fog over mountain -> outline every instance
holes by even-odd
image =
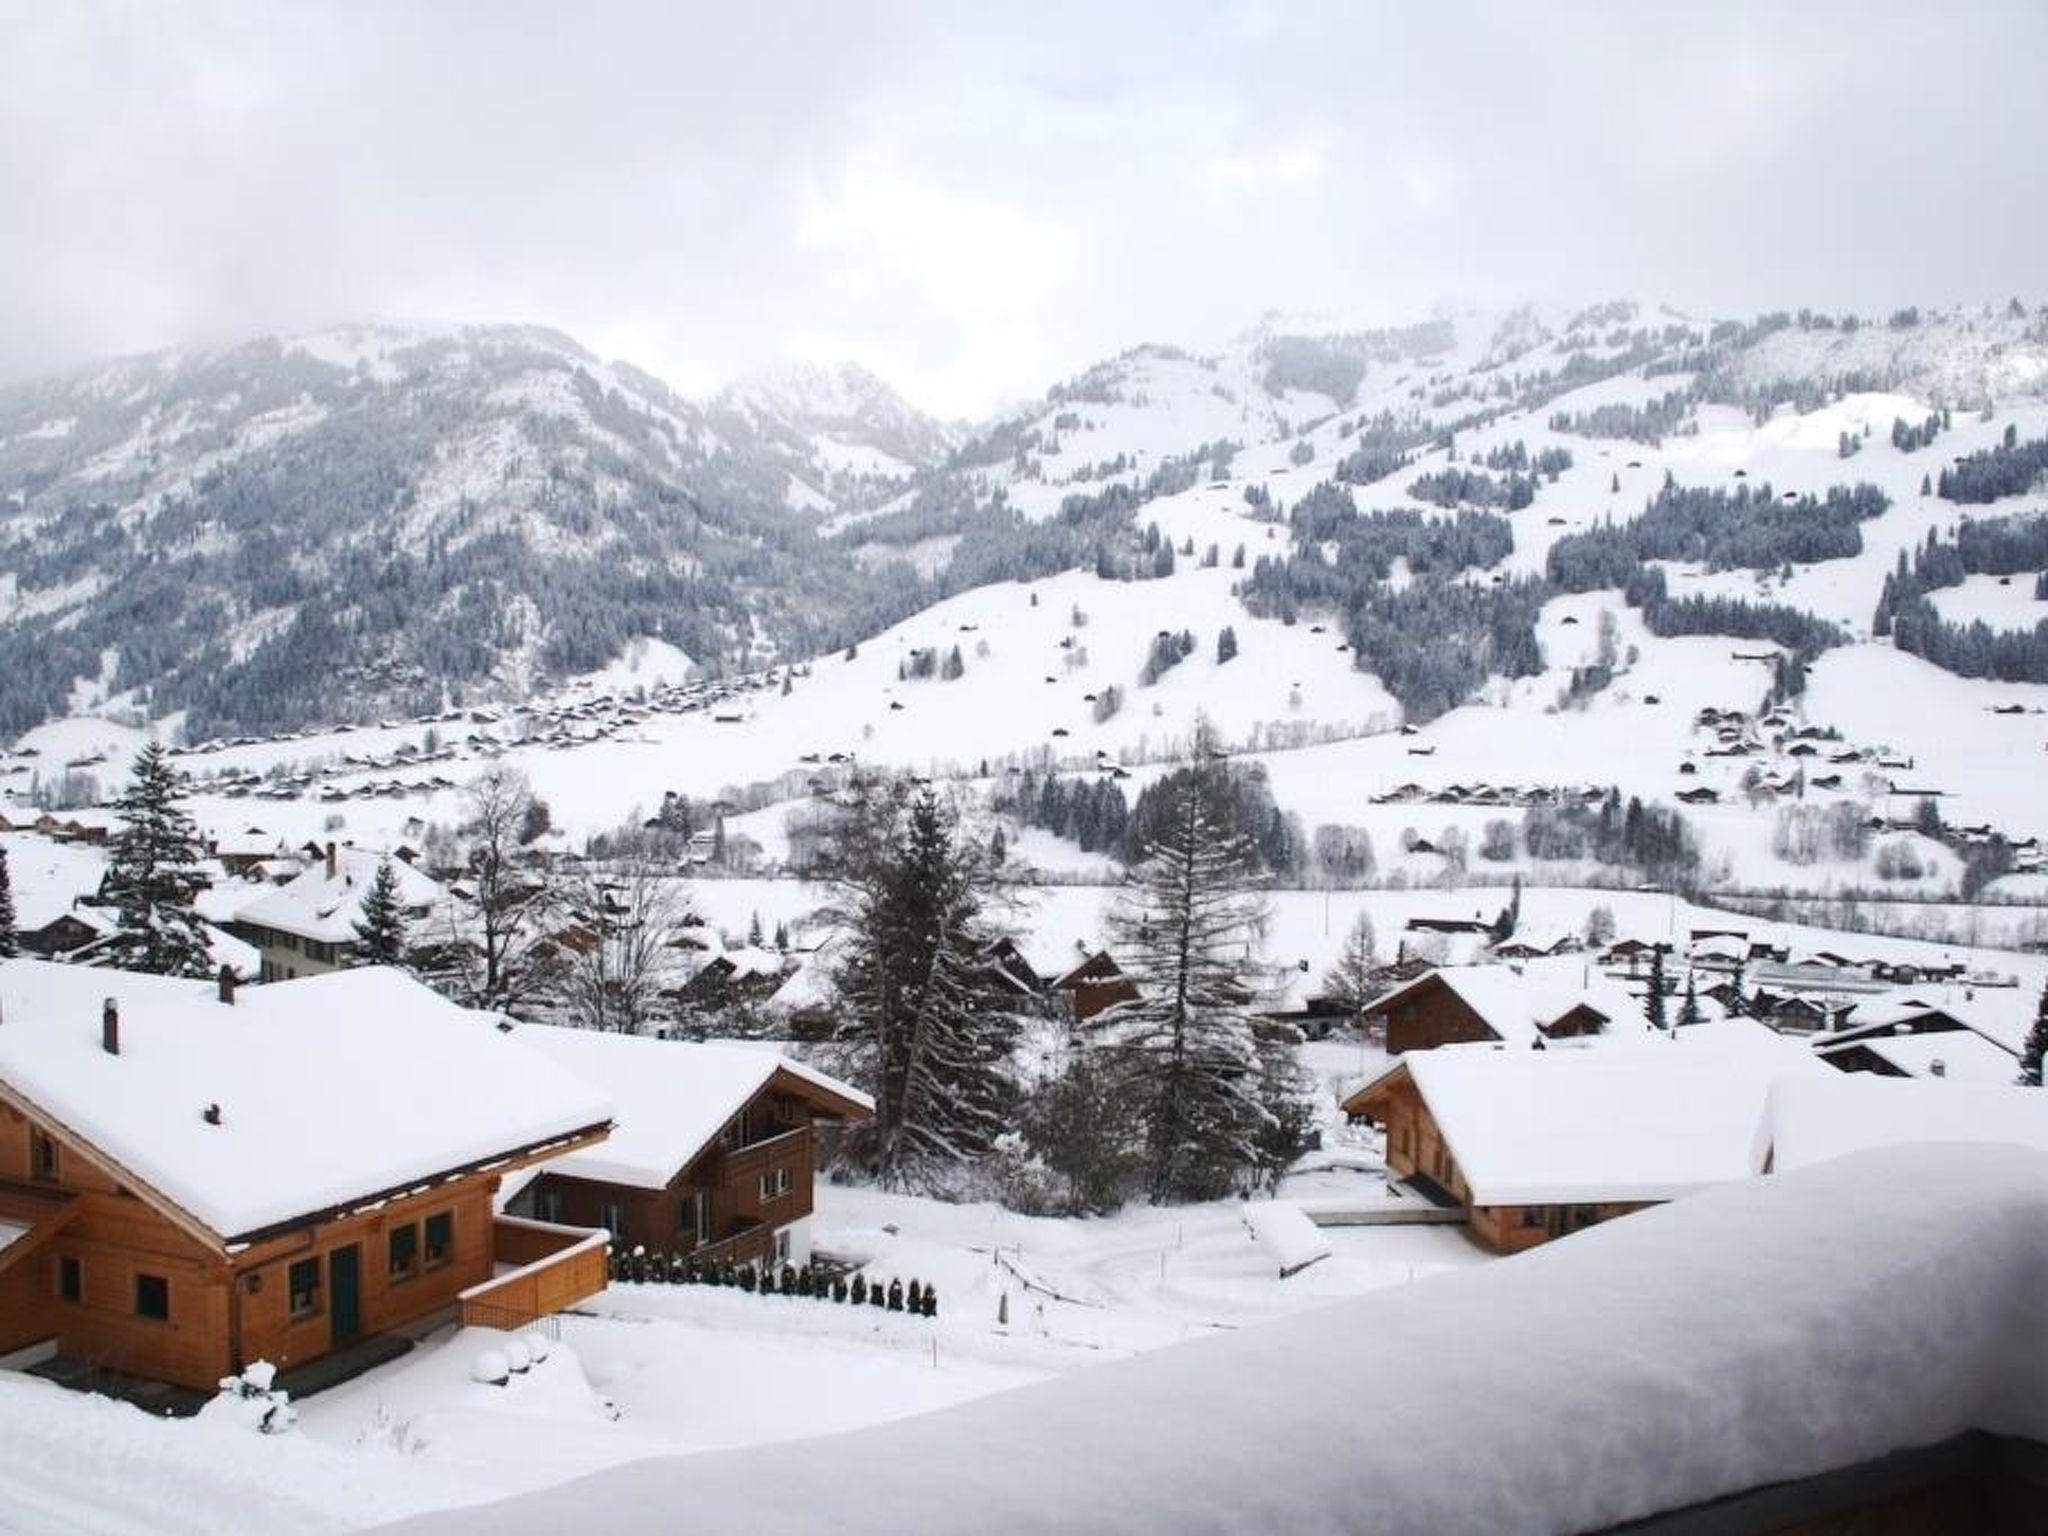
[[[2048,10],[1995,0],[1945,10],[1941,68],[1932,66],[1921,13],[1894,6],[1163,5],[809,6],[766,13],[628,2],[583,25],[542,4],[126,8],[8,2],[0,69],[0,377],[18,378],[166,344],[217,344],[374,318],[549,324],[696,395],[791,360],[863,362],[935,416],[977,416],[1148,339],[1212,348],[1262,308],[1326,312],[1343,325],[1404,323],[1449,303],[1589,302],[1648,292],[1697,314],[2003,301],[2035,281],[2048,212],[2031,188],[2048,112],[2032,74],[2048,40]]]

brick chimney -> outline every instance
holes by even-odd
[[[103,1003],[102,1024],[102,1040],[103,1050],[110,1055],[120,1055],[119,1015],[116,1000],[108,997]]]
[[[230,965],[223,963],[219,969],[217,981],[219,1001],[225,1005],[231,1006],[235,1003],[236,977]]]
[[[1930,1076],[1940,1078],[1945,1077],[1947,1069],[1945,1061],[1941,1058],[1934,1058],[1929,1065]]]
[[[333,841],[329,841],[325,848],[325,870],[327,879],[332,880],[337,876],[337,847]]]

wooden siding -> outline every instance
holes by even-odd
[[[1494,1041],[1499,1036],[1452,988],[1438,981],[1422,987],[1386,1011],[1386,1050],[1397,1055],[1413,1050],[1431,1049],[1445,1044]]]
[[[500,1217],[495,1241],[502,1261],[520,1266],[510,1273],[494,1277],[464,1291],[459,1298],[459,1321],[465,1326],[486,1326],[512,1331],[602,1292],[608,1282],[607,1246],[602,1234]]]
[[[607,1227],[619,1249],[641,1246],[661,1253],[687,1253],[700,1246],[697,1201],[709,1206],[701,1247],[740,1237],[746,1240],[722,1256],[739,1260],[762,1257],[772,1249],[774,1230],[813,1214],[817,1131],[805,1104],[767,1089],[754,1097],[728,1127],[775,1133],[732,1148],[715,1141],[660,1190],[542,1172],[522,1197],[521,1206],[570,1227]],[[768,1175],[772,1191],[777,1172],[787,1172],[789,1189],[780,1194],[762,1194],[762,1176]]]

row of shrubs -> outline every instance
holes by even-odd
[[[701,1264],[687,1255],[652,1253],[638,1246],[629,1252],[612,1251],[609,1258],[610,1276],[614,1282],[656,1283],[720,1286],[766,1296],[801,1297],[907,1313],[928,1318],[937,1316],[936,1287],[912,1279],[907,1285],[895,1278],[885,1286],[878,1280],[871,1284],[863,1274],[825,1276],[808,1266],[720,1262]]]

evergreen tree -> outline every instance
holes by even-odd
[[[6,850],[0,847],[0,960],[19,956],[20,948],[16,925],[17,919],[12,893]]]
[[[1375,930],[1370,913],[1361,909],[1335,962],[1322,979],[1323,993],[1356,1015],[1381,990],[1375,979],[1377,967]]]
[[[747,942],[749,946],[756,948],[762,947],[764,943],[764,931],[759,911],[755,910],[752,914],[747,934]]]
[[[1664,958],[1664,945],[1658,944],[1652,946],[1647,1003],[1647,1016],[1652,1027],[1661,1031],[1668,1028]]]
[[[403,966],[406,952],[405,917],[399,901],[397,880],[389,859],[381,860],[373,880],[360,905],[360,914],[355,924],[354,958],[361,965]]]
[[[2020,1085],[2039,1088],[2044,1084],[2044,1056],[2048,1056],[2048,985],[2045,984],[2035,1020],[2023,1044],[2020,1061],[2021,1069],[2018,1081]]]
[[[852,1148],[888,1186],[951,1193],[1011,1123],[1014,1092],[1011,1055],[1020,1025],[985,954],[1000,935],[990,915],[997,897],[994,863],[986,847],[965,834],[956,816],[928,789],[913,796],[902,783],[864,782],[844,807],[824,864],[835,895],[830,914],[843,935],[833,978],[843,1019],[838,1038],[853,1056],[852,1069],[875,1093],[876,1114]]]
[[[1217,660],[1219,664],[1227,663],[1238,655],[1238,641],[1232,626],[1225,626],[1219,634],[1217,644]]]
[[[112,841],[105,893],[116,910],[120,931],[110,940],[106,951],[109,961],[120,968],[173,976],[206,977],[214,973],[203,925],[192,904],[205,882],[197,867],[203,855],[194,824],[180,802],[186,781],[160,745],[152,740],[137,755],[133,777],[115,806],[123,825]]]
[[[1678,1020],[1679,1025],[1688,1026],[1700,1023],[1702,1018],[1696,995],[1695,981],[1689,970]]]
[[[1147,1193],[1156,1203],[1217,1198],[1241,1183],[1265,1161],[1261,1142],[1280,1121],[1267,1100],[1252,1023],[1265,918],[1257,851],[1239,823],[1206,726],[1198,728],[1195,757],[1206,766],[1180,779],[1108,921],[1112,947],[1139,996],[1099,1015],[1103,1047],[1144,1128]]]

